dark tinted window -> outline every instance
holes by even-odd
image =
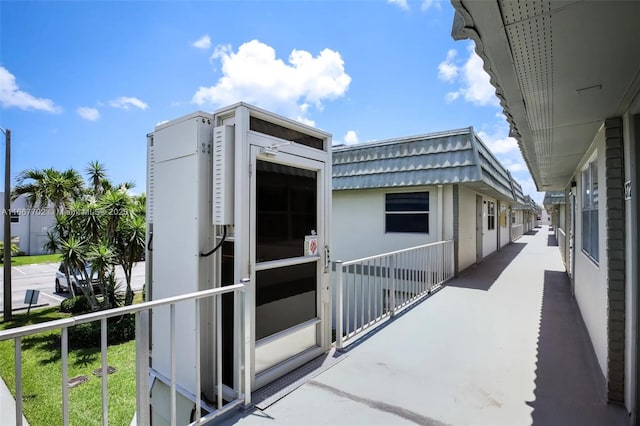
[[[259,160],[256,167],[257,208],[256,215],[256,258],[257,262],[303,256],[305,236],[317,231],[316,210],[317,191],[316,172]]]
[[[429,192],[415,192],[413,193],[396,193],[386,194],[385,203],[385,231],[389,233],[391,232],[406,233],[429,233]]]
[[[255,117],[250,117],[250,130],[276,137],[288,141],[290,141],[304,145],[317,149],[324,150],[324,140],[307,134],[272,123],[266,121]]]
[[[317,264],[313,262],[304,264],[266,270],[256,272],[256,340],[263,338],[311,319],[316,318],[316,286]]]

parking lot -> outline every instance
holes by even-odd
[[[12,267],[12,305],[14,310],[25,308],[28,306],[24,301],[27,290],[40,290],[37,305],[57,306],[66,298],[70,296],[67,292],[55,293],[55,274],[59,266],[59,263],[46,263],[44,264],[36,264],[17,267]],[[141,291],[145,280],[145,262],[140,262],[135,265],[132,274],[132,287],[134,291]],[[124,273],[119,265],[116,269],[116,274],[119,282],[125,287]],[[4,293],[0,291],[0,311],[3,307],[3,303]],[[3,282],[3,274],[0,275],[0,282]]]

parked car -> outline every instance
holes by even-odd
[[[67,280],[65,272],[66,270],[66,265],[62,262],[56,272],[55,281],[55,292],[58,293],[65,291],[69,292],[69,284]],[[101,290],[97,276],[91,268],[91,264],[87,264],[86,267],[90,277],[93,288],[95,294],[99,294]],[[73,285],[74,293],[77,295],[82,293],[75,278],[73,273],[69,270],[69,279]],[[82,275],[79,271],[76,270],[76,276],[81,280]]]

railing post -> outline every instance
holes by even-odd
[[[137,311],[135,315],[136,357],[136,418],[138,426],[150,425],[149,388],[149,310]]]
[[[21,341],[21,337],[17,337],[15,340],[15,385],[16,393],[15,404],[16,402],[15,414],[16,426],[22,426],[22,420],[23,416],[22,409],[22,402],[23,398],[22,391],[22,364]],[[62,386],[65,386],[64,382]]]
[[[177,398],[176,391],[177,393],[176,382],[176,338],[175,321],[176,317],[175,312],[175,303],[171,303],[170,306],[170,375],[170,421],[171,426],[177,426]]]
[[[63,425],[66,426],[69,424],[69,418],[68,371],[68,327],[62,328],[61,353],[61,367],[62,383],[61,381],[62,389],[62,415]]]
[[[343,261],[339,260],[335,262],[336,278],[336,347],[339,351],[343,349],[343,308],[344,310],[343,301],[343,269],[342,265]]]
[[[450,261],[449,270],[449,274],[448,278],[450,279],[454,277],[455,273],[455,265],[454,261],[455,253],[455,247],[453,242],[449,242],[449,251]]]
[[[390,265],[391,287],[391,292],[390,296],[391,306],[390,315],[391,317],[395,316],[396,306],[396,256],[395,254],[390,257]]]
[[[243,304],[243,359],[244,359],[243,363],[244,373],[243,377],[244,385],[244,405],[246,409],[251,403],[251,346],[250,323],[251,316],[250,315],[250,307],[249,305],[251,300],[250,295],[250,279],[242,279],[241,282],[245,287],[243,292],[242,306]]]
[[[102,420],[103,426],[108,426],[108,391],[107,384],[108,376],[107,349],[107,318],[103,318],[100,320],[101,330],[101,359],[102,377],[101,375],[102,383]]]

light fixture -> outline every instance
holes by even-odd
[[[602,89],[602,85],[600,84],[596,84],[598,85],[594,85],[576,89],[576,93],[579,94],[584,94],[584,93],[589,91],[600,90]]]

